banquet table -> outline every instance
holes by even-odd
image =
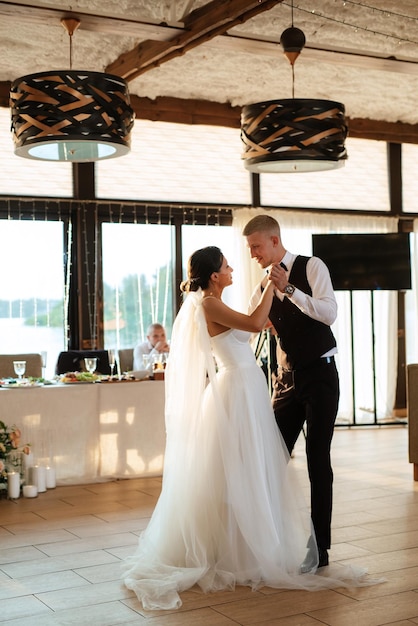
[[[35,464],[48,465],[55,469],[57,484],[78,484],[98,482],[119,478],[127,478],[162,475],[165,444],[164,402],[164,381],[144,380],[143,381],[79,384],[54,384],[41,387],[14,389],[0,389],[0,420],[9,426],[16,425],[22,432],[21,444],[30,443]]]

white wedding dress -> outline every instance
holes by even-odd
[[[365,572],[344,568],[337,578],[325,574],[331,568],[321,568],[318,573],[300,574],[299,568],[306,554],[307,539],[311,534],[310,513],[301,500],[300,491],[292,476],[292,464],[276,425],[264,375],[256,362],[247,332],[232,329],[209,339],[201,302],[200,292],[188,295],[174,324],[166,382],[166,414],[167,438],[162,491],[149,525],[140,537],[137,552],[124,563],[124,583],[133,590],[146,609],[169,609],[181,606],[179,593],[197,584],[205,592],[227,589],[233,590],[235,585],[248,585],[255,589],[263,585],[279,588],[314,589],[366,583],[363,578]]]

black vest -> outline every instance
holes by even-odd
[[[306,315],[286,297],[282,301],[274,295],[269,317],[278,334],[278,340],[282,351],[286,354],[288,366],[293,369],[304,366],[318,358],[336,346],[336,340],[329,326]],[[309,257],[297,256],[294,262],[289,278],[289,282],[308,295],[312,295],[312,291],[308,282],[306,272],[306,267]]]

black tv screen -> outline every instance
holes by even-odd
[[[374,234],[318,234],[312,236],[313,250],[313,255],[322,259],[328,267],[335,290],[403,290],[411,288],[411,269],[409,233],[398,233]]]

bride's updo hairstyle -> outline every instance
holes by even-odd
[[[180,288],[182,292],[196,291],[200,288],[203,290],[208,288],[210,278],[212,273],[220,271],[224,258],[220,249],[215,246],[209,246],[193,252],[188,261],[187,271],[188,279],[180,284]]]

